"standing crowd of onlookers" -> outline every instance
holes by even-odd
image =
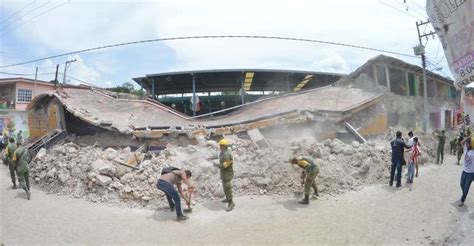
[[[392,186],[396,181],[396,187],[401,187],[402,166],[408,164],[406,177],[409,184],[413,183],[413,178],[418,177],[419,161],[422,153],[420,146],[419,139],[412,134],[411,130],[408,134],[409,138],[406,142],[403,138],[401,131],[397,131],[395,139],[390,142],[392,153],[389,185]],[[461,175],[460,184],[462,195],[458,203],[459,206],[463,206],[470,188],[471,184],[474,180],[474,139],[469,128],[470,124],[469,115],[461,126],[459,135],[450,141],[450,154],[457,155],[457,164],[460,165],[461,158],[464,157],[463,171]],[[445,130],[440,131],[435,131],[433,134],[438,140],[436,164],[443,164],[444,158],[444,148],[446,140]],[[408,162],[407,164],[404,154],[408,152]]]

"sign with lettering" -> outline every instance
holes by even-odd
[[[455,80],[454,86],[459,90],[474,81],[474,0],[427,0],[426,5],[426,10],[431,23],[440,39],[451,71]]]

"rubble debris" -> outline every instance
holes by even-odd
[[[162,192],[158,192],[155,186],[161,167],[168,165],[189,169],[193,172],[193,181],[196,186],[196,202],[223,197],[218,168],[214,167],[219,149],[216,141],[208,140],[197,145],[179,146],[170,144],[157,155],[143,162],[140,171],[117,163],[127,159],[130,154],[130,148],[115,149],[92,146],[82,147],[73,143],[58,145],[48,150],[41,149],[31,164],[30,174],[35,186],[48,192],[67,195],[77,198],[82,198],[94,202],[101,202],[121,206],[155,208],[165,208],[167,204]],[[378,183],[385,183],[389,173],[390,161],[390,147],[389,142],[400,128],[390,128],[386,135],[362,143],[354,142],[347,144],[337,139],[328,139],[321,141],[304,139],[300,141],[272,140],[273,151],[266,149],[257,149],[251,141],[238,138],[233,139],[234,165],[235,175],[233,184],[235,195],[290,195],[301,191],[300,178],[300,170],[287,163],[288,157],[293,154],[313,156],[321,169],[316,181],[322,194],[331,195],[357,189],[363,185]],[[414,132],[420,139],[425,156],[435,156],[436,144],[434,136]],[[400,129],[406,133],[406,129]]]
[[[273,149],[271,145],[268,141],[263,135],[258,128],[257,128],[246,131],[250,138],[258,148],[259,148],[262,143],[264,147],[268,148],[273,151]]]

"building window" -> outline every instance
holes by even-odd
[[[392,92],[399,95],[405,96],[410,95],[406,92],[408,92],[406,77],[406,73],[403,71],[397,69],[391,68],[389,68],[390,90]]]
[[[377,65],[376,64],[376,69],[378,84],[382,86],[387,86],[387,82],[386,71],[385,66]]]
[[[455,88],[455,87],[450,86],[449,89],[449,97],[452,99],[456,99],[458,95],[458,93]]]
[[[17,102],[23,103],[27,103],[31,101],[32,97],[32,90],[24,89],[18,89],[17,92]]]

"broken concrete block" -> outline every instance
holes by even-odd
[[[111,183],[110,186],[112,188],[119,189],[117,190],[122,190],[124,189],[124,185],[121,183],[117,181],[115,181]]]
[[[120,180],[123,183],[128,183],[133,180],[134,176],[133,173],[127,173],[121,177]]]
[[[63,172],[59,174],[58,177],[58,181],[62,184],[66,184],[66,182],[70,179],[70,175],[67,173]]]
[[[98,159],[99,160],[94,161],[91,166],[93,170],[94,170],[100,174],[104,175],[111,176],[111,177],[115,175],[115,166],[114,166],[108,162]]]
[[[91,180],[95,178],[97,175],[95,172],[91,171],[90,173],[89,171],[87,177]]]
[[[355,141],[352,141],[351,145],[353,146],[351,147],[357,148],[361,145],[360,144],[359,142],[354,140]]]
[[[38,152],[36,156],[37,158],[42,159],[46,156],[46,150],[45,148],[41,148]]]
[[[71,171],[71,173],[72,177],[79,178],[81,177],[83,173],[81,169],[80,170],[79,166],[74,166]]]
[[[359,174],[364,174],[368,173],[370,169],[370,165],[368,164],[364,164],[360,170],[359,169]]]
[[[104,186],[104,187],[109,185],[112,181],[112,179],[110,177],[102,175],[98,175],[96,178],[97,183],[102,186]]]
[[[143,195],[141,192],[137,191],[133,191],[132,194],[135,199],[140,199]]]
[[[115,176],[119,178],[120,178],[126,174],[126,173],[130,172],[130,168],[128,167],[126,167],[122,165],[118,165],[117,167],[116,165],[116,169]]]
[[[54,167],[48,171],[45,176],[45,178],[55,178],[56,176],[56,168]]]
[[[73,154],[77,153],[77,149],[73,147],[68,147],[67,150],[68,155],[69,154]]]
[[[44,170],[40,172],[39,177],[41,179],[45,179],[46,177],[46,173],[47,175],[46,170],[45,172]]]
[[[149,196],[144,196],[140,198],[144,201],[150,201],[152,198]]]
[[[122,190],[127,193],[128,193],[132,192],[132,188],[128,185],[125,185],[124,189]]]
[[[145,174],[142,173],[140,174],[135,175],[135,179],[137,180],[144,181],[148,178],[147,177]]]
[[[319,147],[318,147],[315,152],[315,157],[318,158],[322,158],[323,156],[323,152],[321,148]]]

